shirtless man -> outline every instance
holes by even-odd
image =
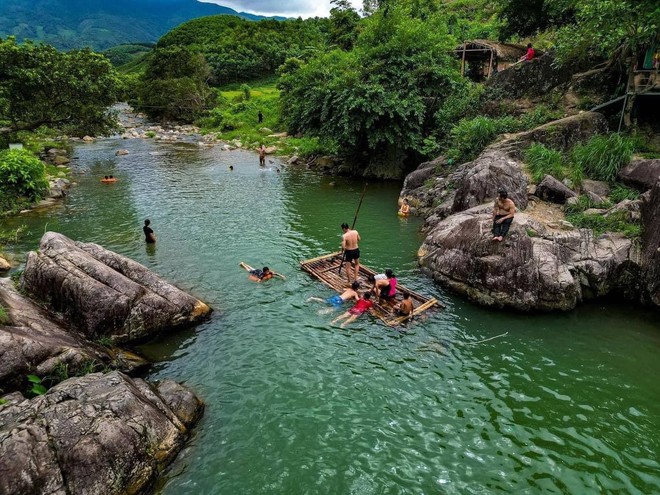
[[[265,166],[266,154],[266,150],[265,145],[262,144],[259,149],[259,162],[260,166]]]
[[[156,242],[156,238],[153,230],[151,229],[150,224],[151,223],[149,219],[145,219],[144,224],[143,230],[145,237],[145,242],[149,244],[152,244]]]
[[[357,281],[359,273],[359,263],[360,253],[358,243],[361,239],[358,231],[349,229],[348,224],[344,223],[341,226],[344,233],[342,236],[342,242],[341,247],[343,252],[342,267],[345,262],[353,263],[354,269],[353,275],[353,280]],[[348,280],[349,284],[351,281],[351,269],[346,270]]]
[[[508,232],[514,216],[516,209],[514,202],[508,198],[508,194],[506,190],[499,190],[494,204],[493,215],[493,227],[492,231],[494,236],[492,240],[494,241],[501,242]]]
[[[341,306],[345,302],[350,300],[359,301],[360,297],[357,291],[360,285],[358,282],[353,282],[350,288],[346,288],[341,294],[337,294],[325,300],[317,297],[310,297],[308,301],[324,302],[332,306],[328,311],[321,310],[320,314],[325,314],[332,311],[332,310]]]
[[[401,302],[395,308],[399,316],[408,316],[412,313],[414,308],[413,303],[410,297],[410,293],[406,291],[403,294],[403,298]]]

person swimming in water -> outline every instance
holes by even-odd
[[[273,273],[269,268],[265,266],[261,270],[257,269],[254,269],[250,271],[249,270],[248,279],[257,282],[263,282],[269,280],[274,277]]]
[[[311,297],[307,300],[310,301],[324,302],[332,306],[329,311],[320,310],[320,314],[324,314],[331,311],[343,305],[347,301],[352,300],[359,301],[360,299],[359,295],[357,291],[360,285],[359,282],[356,281],[351,284],[350,288],[346,288],[341,294],[337,294],[326,299],[325,300],[317,297]]]
[[[335,324],[341,320],[346,320],[339,326],[342,328],[354,321],[360,316],[371,309],[374,305],[370,299],[372,294],[368,291],[363,294],[362,298],[351,308],[347,311],[338,317],[332,320],[331,324]]]
[[[408,216],[410,212],[410,206],[408,200],[409,199],[404,198],[398,213],[399,213],[400,216]]]

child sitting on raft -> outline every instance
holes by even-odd
[[[341,320],[346,320],[339,326],[342,328],[354,321],[361,315],[368,311],[372,308],[373,304],[370,300],[372,294],[368,291],[363,294],[362,300],[361,298],[354,306],[344,313],[332,321],[331,324],[335,324]]]
[[[395,309],[398,316],[410,316],[414,308],[413,303],[410,297],[410,293],[404,290],[403,294],[403,298],[401,302],[396,305]]]
[[[248,276],[249,280],[257,282],[263,282],[269,280],[275,275],[271,272],[269,268],[265,266],[261,270],[257,269],[251,270]]]

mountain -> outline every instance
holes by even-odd
[[[20,41],[26,39],[48,43],[60,49],[70,49],[86,47],[101,50],[117,45],[127,43],[155,42],[170,29],[188,20],[200,17],[221,14],[234,15],[251,20],[265,19],[265,17],[239,12],[216,4],[200,2],[196,0],[0,0],[0,37],[15,36]]]

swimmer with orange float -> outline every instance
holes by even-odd
[[[118,179],[113,177],[112,175],[108,176],[107,175],[104,177],[105,178],[100,180],[101,183],[113,183],[118,181]]]

